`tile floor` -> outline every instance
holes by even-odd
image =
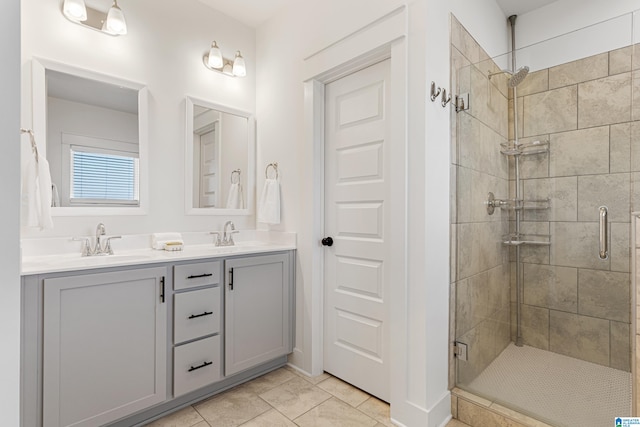
[[[374,427],[393,426],[389,417],[389,405],[346,383],[326,373],[316,377],[307,377],[289,367],[284,367],[174,413],[151,423],[147,427],[274,427],[279,426],[286,427],[307,426],[348,427],[369,426]],[[453,419],[446,427],[462,427],[467,426]]]

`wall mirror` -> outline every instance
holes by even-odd
[[[255,122],[250,113],[191,97],[186,97],[185,191],[186,213],[194,215],[250,215],[253,208],[255,173]]]
[[[104,215],[125,215],[146,214],[145,210],[148,185],[147,172],[147,122],[147,91],[144,85],[46,60],[34,59],[32,68],[33,96],[33,128],[40,151],[49,161],[53,186],[52,215],[67,216],[99,214]]]

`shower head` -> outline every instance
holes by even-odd
[[[526,77],[529,72],[529,66],[523,66],[514,73],[508,70],[502,70],[498,72],[491,73],[488,75],[489,81],[492,76],[500,74],[509,74],[511,77],[508,79],[507,84],[509,88],[513,88],[520,84]]]
[[[529,67],[528,66],[524,66],[520,68],[519,68],[511,77],[508,81],[508,87],[513,88],[520,84],[526,77],[528,75],[529,71]]]

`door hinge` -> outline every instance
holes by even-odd
[[[164,303],[165,301],[165,278],[163,275],[160,279],[160,285],[161,290],[160,297],[161,302]]]
[[[468,361],[468,345],[464,343],[457,341],[453,343],[454,352],[454,356],[458,359],[462,361]]]

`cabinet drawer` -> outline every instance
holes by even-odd
[[[174,348],[174,397],[182,395],[194,390],[201,388],[221,379],[221,371],[220,336],[215,336],[180,346]]]
[[[174,343],[177,344],[204,336],[220,332],[221,307],[220,298],[220,287],[204,289],[186,292],[174,295]]]
[[[214,261],[212,262],[208,262],[179,265],[174,266],[174,289],[176,290],[208,285],[214,285],[220,283],[220,261]]]

